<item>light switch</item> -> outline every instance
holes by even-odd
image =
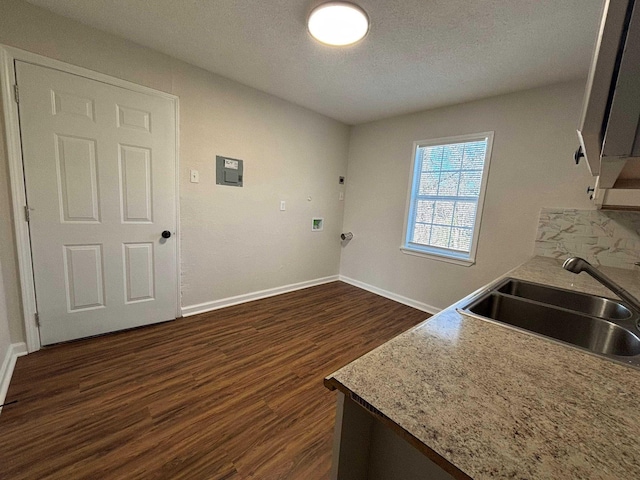
[[[280,211],[285,211],[286,209],[286,202],[284,201],[280,201]]]
[[[190,182],[193,183],[199,183],[199,174],[198,170],[191,169],[190,172]]]
[[[340,192],[339,195],[339,200],[342,201],[344,200],[344,192]]]

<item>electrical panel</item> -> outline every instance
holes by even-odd
[[[220,156],[216,156],[216,184],[241,187],[243,186],[243,160],[241,160]]]

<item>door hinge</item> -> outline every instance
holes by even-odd
[[[24,207],[25,215],[25,220],[26,222],[30,222],[30,210],[28,206],[29,205],[25,205]]]
[[[40,321],[39,313],[36,312],[34,315],[35,318],[35,322],[38,327],[40,327],[41,326]]]
[[[19,89],[18,84],[15,84],[14,87],[14,98],[16,103],[19,103]]]

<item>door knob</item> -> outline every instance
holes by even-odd
[[[171,237],[171,232],[168,230],[166,230],[162,232],[161,236],[166,239]]]

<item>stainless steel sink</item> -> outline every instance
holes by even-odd
[[[513,279],[506,282],[503,286],[498,289],[498,292],[528,299],[555,306],[566,308],[589,315],[601,318],[614,320],[631,318],[632,312],[621,303],[602,297],[575,292],[571,291]]]
[[[579,347],[594,353],[640,367],[640,330],[638,326],[638,315],[617,301],[597,296],[589,295],[510,278],[503,280],[474,298],[462,308],[463,312],[502,323]]]

